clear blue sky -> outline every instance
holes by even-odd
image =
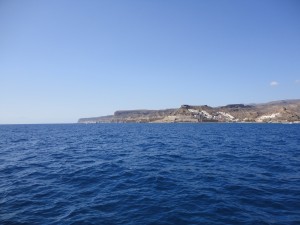
[[[110,114],[119,109],[157,109],[178,107],[182,104],[206,104],[214,106],[236,103],[264,102],[274,100],[300,98],[300,0],[260,0],[254,1],[226,0],[189,0],[185,1],[161,0],[109,0],[105,1],[27,0],[0,0],[0,123],[45,123],[76,122],[79,117],[90,117]]]

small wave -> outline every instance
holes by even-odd
[[[267,125],[215,124],[200,126],[196,124],[153,126],[149,124],[102,124],[88,127],[77,125],[32,125],[25,127],[30,136],[25,132],[18,130],[18,126],[7,128],[0,140],[1,151],[0,158],[0,224],[277,224],[297,224],[300,220],[299,208],[300,184],[299,174],[300,166],[297,156],[300,151],[298,140],[300,130],[295,126],[276,125],[276,129]]]

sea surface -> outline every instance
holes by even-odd
[[[292,124],[212,124],[100,124],[36,125],[0,125],[0,224],[143,224],[300,224],[300,125]]]

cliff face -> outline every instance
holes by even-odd
[[[300,122],[300,100],[285,100],[283,101],[279,101],[262,104],[254,104],[250,105],[238,104],[234,104],[218,107],[212,107],[205,105],[200,106],[184,105],[176,109],[154,110],[134,110],[116,111],[114,115],[108,116],[89,118],[85,118],[79,119],[78,123],[126,123],[130,122],[135,123],[165,123],[188,122],[198,123],[199,122]]]

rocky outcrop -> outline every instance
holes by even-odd
[[[279,101],[262,104],[253,104],[249,105],[239,104],[234,104],[218,107],[211,107],[207,105],[194,106],[190,105],[183,105],[179,108],[175,109],[155,110],[128,110],[116,111],[114,115],[79,119],[78,123],[154,123],[179,123],[188,122],[192,123],[207,122],[265,122],[274,123],[276,122],[287,123],[291,122],[300,123],[300,100],[282,100],[284,101]]]

